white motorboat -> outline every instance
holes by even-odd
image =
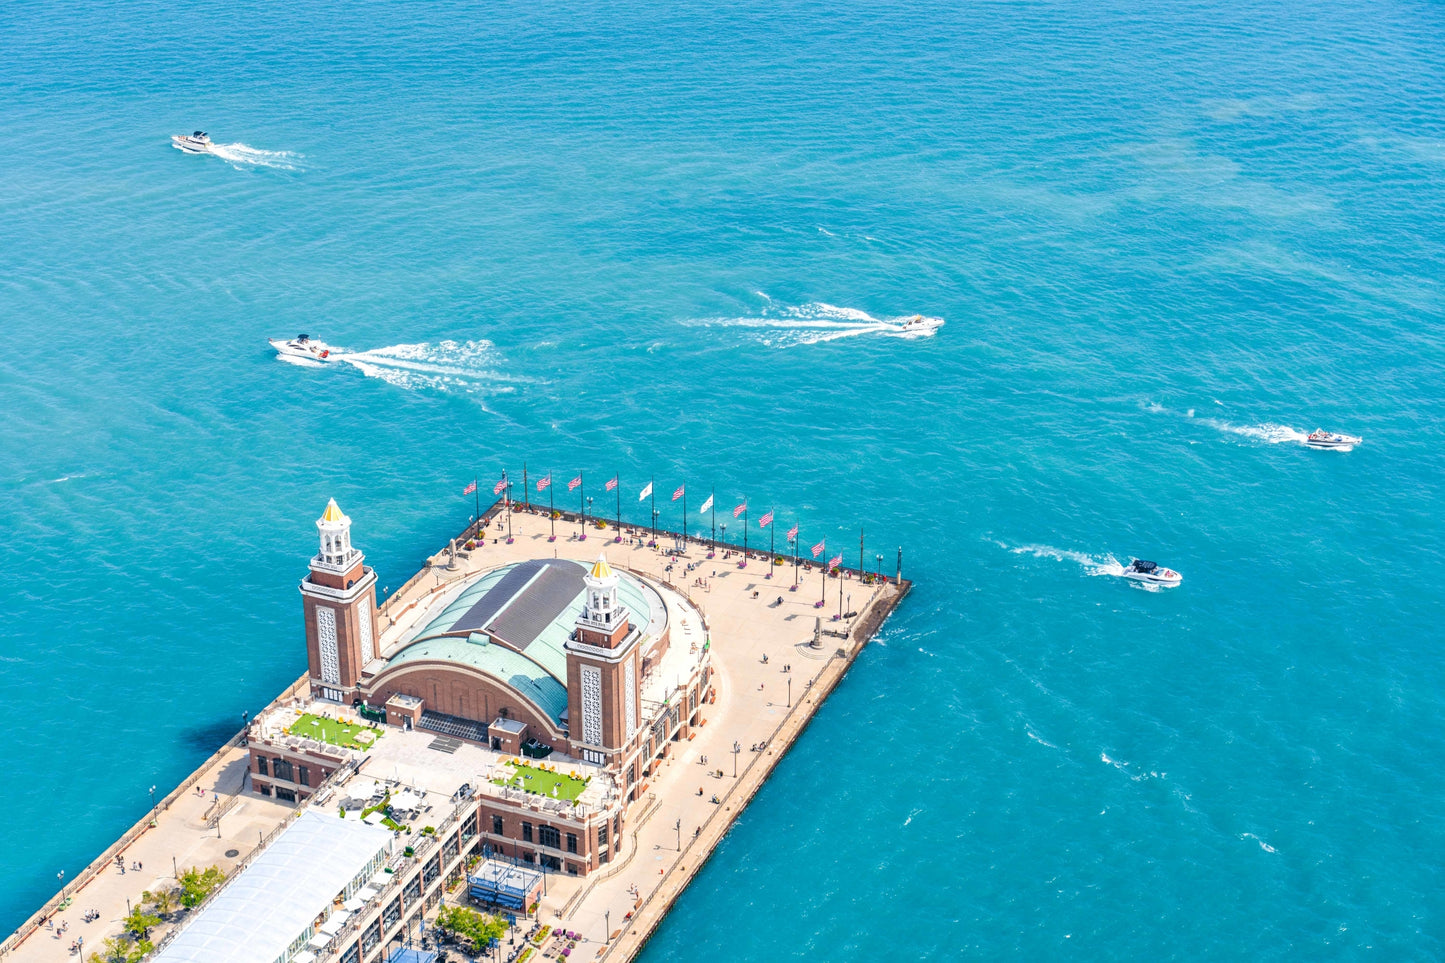
[[[939,318],[929,317],[918,314],[904,320],[901,326],[901,330],[906,333],[927,333],[935,331],[943,324],[943,320]]]
[[[1348,449],[1361,442],[1363,438],[1336,433],[1331,433],[1321,429],[1317,429],[1307,435],[1304,444],[1310,447],[1324,449]]]
[[[336,360],[328,344],[312,339],[304,333],[291,340],[269,339],[269,343],[281,356],[302,358],[322,362],[330,362]]]
[[[213,145],[207,133],[200,131],[196,131],[191,135],[172,135],[173,146],[185,152],[194,154],[207,153],[211,152]]]
[[[1123,577],[1139,582],[1164,587],[1174,587],[1182,584],[1182,576],[1173,570],[1163,567],[1152,561],[1134,559],[1122,572]]]

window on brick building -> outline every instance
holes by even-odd
[[[599,847],[606,847],[608,840],[608,826],[606,822],[602,822],[598,827],[598,843]]]
[[[505,835],[503,818],[499,815],[492,815],[492,832],[496,835]]]
[[[574,854],[578,853],[577,845],[578,839],[575,833],[567,833],[566,837],[567,845],[567,852]]]
[[[256,759],[256,772],[261,775],[268,775],[268,767],[266,758],[258,756]]]
[[[531,823],[524,820],[521,825],[522,827],[522,839],[530,843],[533,839],[533,827]]]
[[[555,827],[544,825],[539,827],[538,834],[540,844],[550,848],[560,848],[560,833]]]
[[[272,763],[273,774],[277,778],[289,781],[293,780],[293,768],[291,763],[285,759],[277,758]]]
[[[301,785],[310,786],[309,771],[307,767],[298,765],[296,782]]]

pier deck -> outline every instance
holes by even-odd
[[[773,566],[755,550],[744,568],[740,551],[719,549],[711,560],[707,541],[690,540],[683,555],[673,555],[674,537],[660,532],[659,548],[647,547],[648,530],[624,527],[622,543],[614,542],[615,530],[589,527],[583,541],[575,515],[555,520],[556,541],[548,541],[554,523],[543,514],[518,511],[511,515],[512,544],[506,544],[507,515],[495,505],[487,514],[486,543],[453,560],[445,549],[382,605],[380,627],[383,652],[424,624],[428,612],[471,575],[513,562],[551,556],[589,561],[604,551],[612,564],[666,584],[690,598],[707,619],[704,637],[675,636],[673,646],[710,643],[717,701],[704,709],[705,724],[688,741],[677,743],[653,774],[629,819],[625,843],[613,864],[587,877],[552,876],[538,915],[542,922],[582,934],[575,958],[623,963],[632,959],[868,640],[911,587],[908,582],[866,585],[857,571],[825,581],[817,564],[802,574],[795,592],[792,565]],[[205,819],[219,791],[222,803],[241,789],[245,750],[228,745],[187,781],[208,790],[205,798],[186,785],[166,799],[155,824],[124,843],[122,858],[142,861],[146,870],[120,875],[111,864],[93,874],[66,910],[51,915],[72,925],[59,940],[32,919],[0,949],[4,962],[55,959],[81,934],[88,951],[119,931],[128,901],[135,903],[143,890],[174,881],[171,856],[179,866],[220,864],[227,872],[253,855],[259,842],[293,813],[292,805],[243,792],[221,820],[221,836]],[[100,911],[100,921],[85,924],[80,915],[90,908]],[[850,618],[838,620],[840,592]],[[812,644],[821,617],[821,645]],[[294,685],[278,702],[293,697]]]

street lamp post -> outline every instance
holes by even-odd
[[[726,537],[727,523],[725,522],[720,525],[722,535],[721,540],[725,548],[726,544],[727,546]]]
[[[876,555],[875,581],[881,581],[881,562],[883,557],[881,553]]]
[[[788,696],[787,707],[791,708],[791,675],[787,678]]]
[[[680,852],[680,831],[681,821],[680,817],[676,820],[675,827],[677,835],[677,851]]]
[[[652,541],[654,545],[657,541],[657,521],[661,511],[653,507],[652,512]]]
[[[505,487],[507,502],[507,544],[513,544],[512,525],[512,516],[513,506],[512,491],[513,483],[508,479]]]
[[[735,740],[732,752],[734,756],[733,778],[737,778],[737,763],[738,755],[741,750],[740,743]]]
[[[610,928],[610,908],[604,911],[605,925],[606,931],[604,935],[604,944],[610,944],[611,935]]]
[[[156,786],[152,784],[149,788],[150,799],[153,811],[152,814],[151,822],[154,823],[156,818],[157,810],[156,811],[155,796]]]
[[[591,513],[591,508],[593,500],[592,496],[588,496],[585,501],[586,505],[586,509],[583,514],[581,529],[579,540],[586,541],[586,531],[585,527],[587,514]]]

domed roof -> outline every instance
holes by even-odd
[[[320,520],[323,522],[341,522],[346,520],[346,517],[337,504],[333,497],[328,502],[324,513]]]
[[[605,554],[600,554],[590,570],[590,577],[595,580],[601,580],[613,577],[613,571],[605,558]]]

